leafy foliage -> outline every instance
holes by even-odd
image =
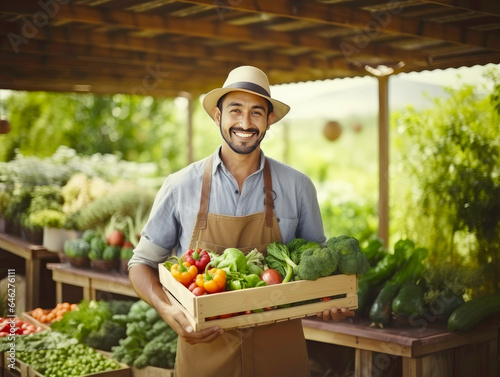
[[[420,113],[411,109],[395,117],[394,123],[396,134],[395,145],[397,152],[397,162],[393,173],[394,181],[391,185],[399,189],[394,191],[395,223],[399,227],[397,231],[432,250],[430,261],[435,264],[449,262],[453,265],[467,264],[478,265],[488,265],[492,284],[486,290],[500,289],[500,259],[498,253],[500,242],[500,135],[498,114],[493,106],[495,95],[487,97],[479,95],[478,88],[465,84],[460,90],[450,92],[449,99],[436,99],[433,109]],[[496,91],[500,90],[497,84]]]
[[[89,94],[66,94],[42,92],[13,92],[6,101],[12,130],[9,134],[0,136],[0,161],[10,161],[15,157],[17,149],[21,154],[42,157],[51,157],[60,145],[66,146],[83,155],[120,153],[122,158],[129,161],[146,162],[156,162],[162,171],[173,171],[184,165],[183,149],[185,134],[178,131],[180,127],[176,115],[174,100],[117,94],[112,96],[100,96]]]

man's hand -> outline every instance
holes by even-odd
[[[172,328],[184,341],[191,345],[199,343],[208,343],[212,342],[225,332],[217,327],[211,327],[195,332],[190,323],[182,311],[175,307],[169,304],[162,305],[161,308],[156,307],[156,309],[160,315]]]
[[[325,321],[332,320],[336,322],[341,321],[346,319],[347,318],[352,317],[356,314],[354,312],[344,307],[339,309],[335,307],[333,307],[329,310],[324,310],[324,311],[317,314],[317,316]]]
[[[197,332],[194,331],[190,323],[182,311],[178,308],[170,304],[162,285],[159,280],[157,271],[146,265],[134,265],[129,271],[129,278],[133,286],[139,297],[155,309],[165,322],[169,324],[178,335],[189,344],[204,343],[208,343],[213,341],[224,332],[217,327],[208,328]]]

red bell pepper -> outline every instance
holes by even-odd
[[[196,244],[195,249],[191,249],[187,250],[183,257],[183,260],[197,267],[198,271],[204,271],[206,267],[210,261],[210,256],[206,250],[199,249]]]

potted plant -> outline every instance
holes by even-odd
[[[39,211],[31,213],[29,216],[29,220],[31,224],[43,228],[43,246],[48,250],[54,252],[61,252],[64,248],[65,241],[79,238],[82,232],[74,229],[66,229],[68,226],[66,213],[53,209],[44,209]]]

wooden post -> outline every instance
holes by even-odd
[[[388,92],[388,88],[389,76],[378,76],[379,110],[379,229],[378,233],[380,238],[383,239],[385,247],[387,247],[389,243],[389,115]]]
[[[190,94],[186,94],[185,98],[187,99],[187,156],[188,164],[190,164],[194,161],[193,154],[193,108],[192,95]]]

